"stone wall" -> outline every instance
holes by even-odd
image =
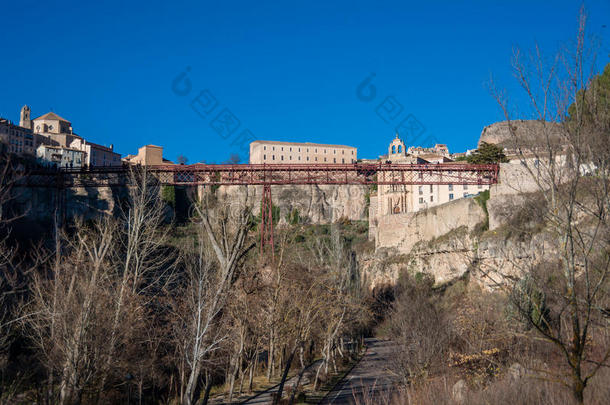
[[[454,229],[464,226],[471,230],[486,219],[486,214],[479,204],[472,198],[463,198],[426,210],[415,213],[397,214],[380,217],[378,221],[376,237],[376,249],[385,248],[395,248],[398,252],[406,254],[410,253],[415,244],[441,236]]]

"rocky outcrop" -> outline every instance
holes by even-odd
[[[460,227],[465,227],[470,230],[486,220],[485,210],[472,198],[463,198],[425,210],[414,213],[399,214],[384,216],[378,219],[376,241],[376,248],[394,248],[402,254],[409,254],[414,246],[420,242],[432,240]]]
[[[14,192],[15,197],[12,203],[17,212],[23,213],[29,220],[41,222],[51,222],[56,213],[67,219],[72,219],[79,217],[85,220],[89,220],[104,214],[115,214],[120,200],[126,197],[127,190],[122,188],[98,187],[100,188],[82,187],[59,190],[55,188],[16,188]]]
[[[273,205],[279,207],[280,215],[279,222],[284,222],[289,214],[295,210],[303,222],[318,224],[331,223],[343,218],[351,220],[366,220],[368,207],[367,199],[368,187],[356,185],[343,185],[339,186],[329,185],[304,185],[300,186],[271,186]],[[241,201],[247,192],[250,202],[254,202],[254,213],[258,214],[260,210],[260,202],[262,194],[262,186],[221,186],[215,192],[216,196],[222,201],[230,202]]]
[[[375,232],[375,253],[359,257],[359,262],[363,278],[371,289],[381,285],[395,285],[401,271],[421,272],[431,274],[439,284],[464,275],[469,269],[473,254],[470,233],[486,222],[485,210],[473,198],[465,198],[414,213],[399,214],[380,217],[374,227],[369,225],[369,232]]]
[[[542,141],[548,137],[553,138],[559,141],[560,128],[557,124],[549,122],[543,122],[535,120],[511,120],[509,128],[509,122],[505,121],[497,122],[485,127],[480,136],[478,144],[480,146],[482,142],[490,143],[511,149],[514,145],[515,139],[518,139],[520,144],[523,142],[531,142],[537,139]]]

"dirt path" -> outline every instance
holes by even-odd
[[[373,396],[377,398],[388,395],[391,390],[395,380],[388,370],[388,366],[394,351],[394,345],[390,342],[371,338],[366,340],[367,350],[364,356],[361,360],[343,380],[324,399],[320,404],[352,404],[356,403],[354,396],[361,397],[365,392],[367,396]]]

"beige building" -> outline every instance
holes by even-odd
[[[250,144],[250,164],[328,164],[355,163],[357,160],[357,148],[343,145],[333,145],[309,143],[281,142],[275,141],[255,141]]]
[[[128,155],[122,160],[125,162],[136,165],[148,166],[152,165],[173,164],[173,162],[163,158],[163,147],[154,145],[144,145],[138,149],[138,155]]]
[[[50,146],[57,146],[70,149],[75,149],[84,152],[84,164],[90,166],[121,166],[121,155],[113,151],[113,145],[105,146],[87,141],[80,136],[74,133],[71,122],[61,117],[53,112],[50,112],[32,120],[30,118],[30,107],[24,106],[21,110],[20,126],[24,128],[29,129],[37,136],[38,143]]]
[[[379,185],[375,203],[378,217],[388,215],[419,211],[455,200],[477,194],[489,188],[489,185],[469,185],[457,184],[439,185]],[[433,148],[405,148],[404,142],[397,137],[389,144],[388,153],[383,159],[392,163],[415,164],[426,164],[453,163],[457,165],[463,164],[466,162],[453,162],[448,158],[449,152],[446,145],[437,145]],[[417,155],[408,154],[409,150],[416,151]],[[436,149],[439,153],[432,153]]]
[[[36,135],[28,128],[23,128],[14,124],[10,121],[0,117],[0,141],[6,145],[6,151],[13,154],[34,156],[37,145],[36,139],[37,139]]]

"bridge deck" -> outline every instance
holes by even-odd
[[[306,185],[310,184],[327,185],[364,185],[368,184],[389,185],[467,184],[493,184],[497,182],[498,174],[498,165],[480,165],[451,163],[433,164],[392,164],[386,163],[370,164],[356,163],[354,164],[267,164],[211,165],[203,164],[150,166],[146,167],[147,172],[153,175],[160,183],[170,185]],[[139,171],[127,166],[118,167],[99,167],[84,169],[38,170],[23,176],[16,185],[30,187],[97,187],[126,185],[138,178],[131,173]]]

